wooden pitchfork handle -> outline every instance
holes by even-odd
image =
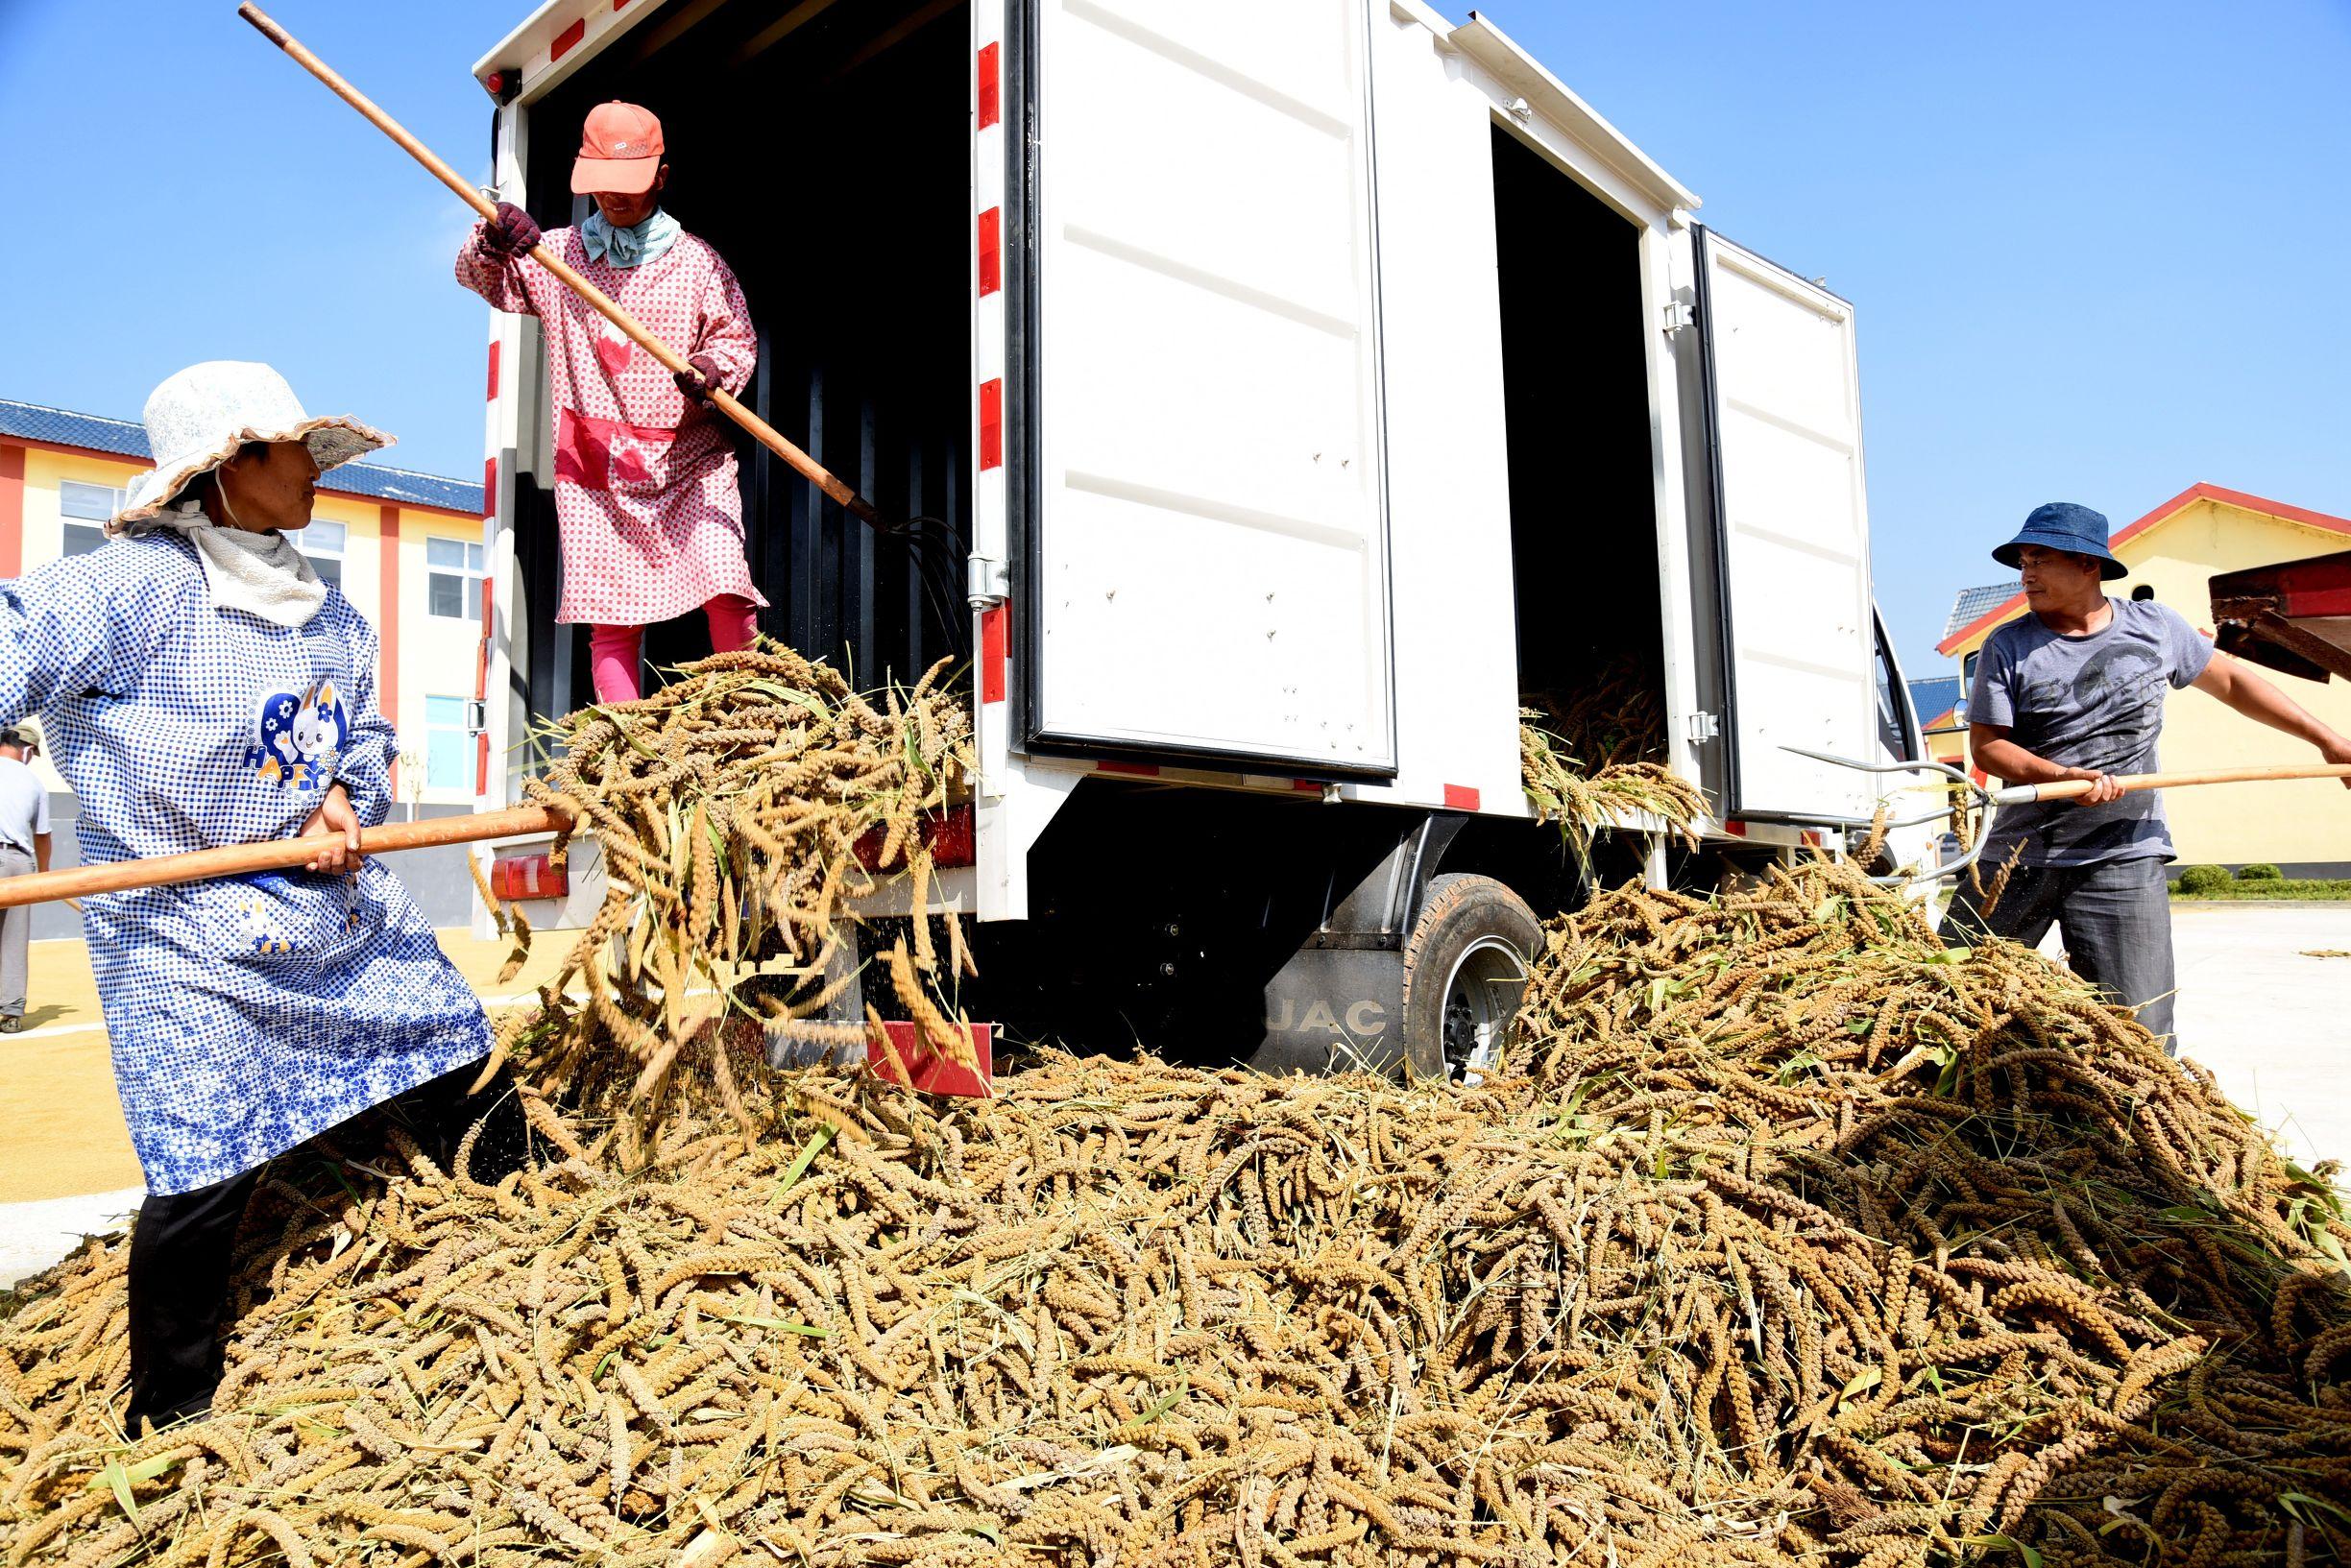
[[[2123,792],[2223,784],[2290,780],[2351,778],[2351,764],[2296,764],[2117,776],[2116,782]],[[2015,785],[1993,792],[1993,803],[2002,806],[2075,798],[2086,794],[2095,786],[2090,780],[2065,780],[2046,784]]]
[[[0,908],[306,866],[321,845],[341,837],[333,833],[316,833],[298,837],[89,865],[0,880]],[[494,812],[439,818],[362,830],[361,854],[366,855],[564,830],[571,818],[558,808],[521,807]]]
[[[249,0],[238,8],[237,13],[388,136],[487,220],[495,221],[497,207],[401,126]],[[724,390],[713,387],[709,398],[722,412],[860,521],[885,534],[900,531],[851,487]],[[689,362],[542,244],[529,253],[541,265],[672,373],[694,374]]]

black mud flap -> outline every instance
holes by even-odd
[[[1265,1038],[1247,1065],[1265,1073],[1326,1074],[1356,1071],[1397,1076],[1404,1067],[1404,950],[1421,912],[1427,885],[1442,856],[1468,820],[1466,815],[1433,813],[1408,828],[1391,853],[1347,895],[1326,909],[1319,927],[1265,986]]]

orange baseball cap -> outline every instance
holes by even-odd
[[[634,196],[649,189],[661,164],[665,149],[660,119],[642,107],[614,100],[594,107],[585,118],[581,145],[572,170],[571,190],[576,194],[609,193]]]

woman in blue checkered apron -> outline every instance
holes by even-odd
[[[268,366],[215,362],[183,371],[158,389],[145,410],[157,468],[134,484],[107,546],[0,584],[0,713],[43,713],[57,764],[78,796],[81,858],[90,864],[324,831],[341,833],[304,871],[87,897],[83,911],[123,1110],[149,1186],[131,1241],[131,1431],[203,1411],[220,1376],[219,1334],[233,1236],[261,1165],[339,1122],[412,1090],[441,1123],[454,1116],[490,1043],[482,1010],[395,874],[357,856],[358,830],[389,815],[394,726],[376,708],[377,635],[334,586],[322,582],[287,536],[307,523],[318,471],[387,443],[352,420],[309,418]]]

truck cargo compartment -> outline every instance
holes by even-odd
[[[1499,124],[1491,132],[1518,690],[1566,700],[1587,683],[1610,677],[1654,696],[1662,715],[1662,601],[1643,326],[1638,229]]]
[[[896,519],[921,515],[941,520],[938,547],[925,553],[865,528],[763,448],[738,435],[749,567],[771,605],[760,615],[761,631],[840,666],[861,685],[912,680],[936,658],[967,651],[970,636],[960,579],[971,529],[969,430],[968,19],[964,5],[860,3],[778,9],[747,0],[672,8],[616,42],[531,107],[533,136],[569,137],[594,104],[618,97],[646,104],[664,120],[670,174],[663,205],[725,258],[740,280],[761,336],[760,367],[745,402]],[[589,697],[585,630],[551,624],[559,572],[551,494],[527,485],[516,545],[527,598],[529,708],[537,714],[565,712]],[[586,217],[589,201],[570,195],[569,148],[540,147],[527,161],[529,210],[547,227]],[[709,651],[701,616],[649,628],[644,657],[658,668]]]

